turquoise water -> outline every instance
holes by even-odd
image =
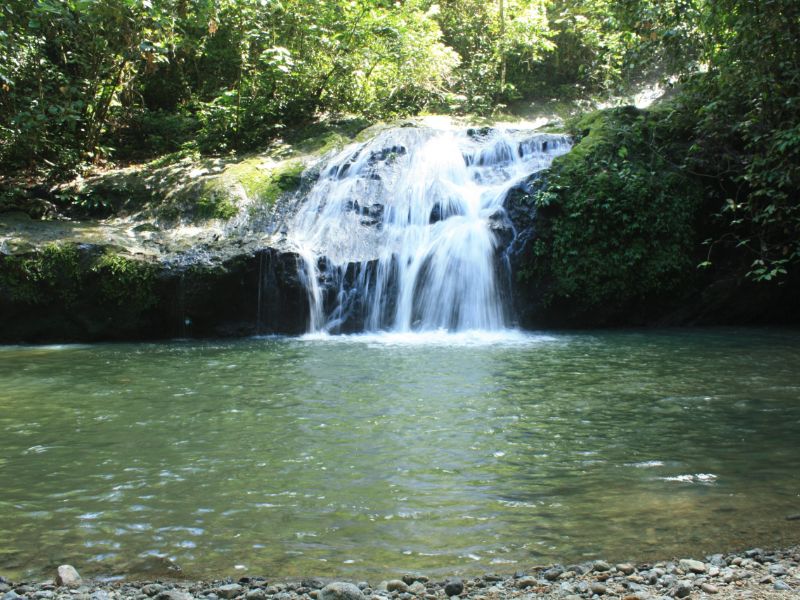
[[[800,333],[768,330],[701,330],[609,333],[385,336],[248,339],[238,341],[1,348],[0,364],[0,575],[34,578],[67,561],[89,576],[146,575],[163,570],[168,558],[192,578],[256,573],[269,576],[322,575],[376,578],[417,570],[432,576],[490,570],[507,572],[543,563],[605,557],[612,560],[660,558],[761,545],[800,543],[800,522],[784,518],[800,512]]]

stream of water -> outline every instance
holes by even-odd
[[[315,184],[301,197],[299,210],[286,228],[287,243],[301,256],[310,305],[309,328],[310,332],[371,331],[498,330],[508,325],[507,294],[502,293],[503,281],[509,274],[503,263],[505,248],[515,233],[503,205],[510,190],[524,184],[572,147],[568,136],[541,133],[531,129],[437,129],[425,127],[403,127],[386,130],[365,143],[351,145],[321,164]],[[324,288],[334,290],[326,300]]]
[[[375,579],[416,569],[432,576],[488,570],[507,572],[551,561],[664,558],[757,545],[768,546],[800,542],[800,522],[785,519],[800,512],[800,471],[797,466],[800,431],[800,333],[769,330],[701,330],[570,334],[527,334],[506,331],[450,334],[440,332],[255,339],[237,341],[1,348],[0,366],[0,574],[15,578],[43,576],[56,564],[72,563],[85,575],[151,576],[171,560],[192,577],[325,575]]]

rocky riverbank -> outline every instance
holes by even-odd
[[[308,578],[300,580],[282,580],[251,575],[237,580],[202,581],[166,580],[141,582],[129,581],[82,580],[76,570],[67,564],[59,567],[52,580],[43,582],[12,582],[0,577],[0,600],[349,600],[503,600],[510,599],[531,600],[546,599],[573,600],[611,598],[630,600],[660,600],[691,598],[747,599],[755,600],[800,598],[800,546],[770,552],[756,548],[740,553],[710,555],[701,560],[687,558],[653,563],[630,563],[612,564],[602,560],[573,564],[536,567],[510,575],[485,574],[474,578],[433,581],[422,574],[404,574],[396,579],[379,582],[347,582]]]

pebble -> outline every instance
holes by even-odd
[[[410,584],[408,588],[410,593],[419,596],[423,596],[427,592],[425,584],[419,581],[415,581]]]
[[[706,593],[711,594],[715,594],[719,593],[719,591],[717,587],[709,583],[703,583],[701,586],[701,590]]]
[[[159,594],[163,590],[163,586],[156,584],[148,584],[141,588],[141,592],[147,596],[153,597]]]
[[[549,569],[545,570],[543,574],[545,579],[548,581],[555,581],[564,573],[564,569],[559,566],[557,566]]]
[[[62,565],[57,568],[55,579],[55,585],[67,587],[76,587],[80,586],[82,581],[80,576],[76,569],[70,565]]]
[[[597,582],[593,582],[590,586],[590,590],[593,594],[602,595],[607,594],[607,587],[603,583]]]
[[[246,600],[266,600],[267,596],[264,590],[260,588],[256,588],[247,592],[246,596]],[[312,590],[316,596],[316,590]]]
[[[387,582],[386,587],[387,591],[392,592],[396,591],[400,593],[404,593],[408,592],[409,588],[405,582],[401,580],[391,580]]]
[[[600,560],[596,560],[593,564],[593,570],[597,572],[606,572],[611,569],[610,565],[606,561]]]
[[[342,582],[334,582],[325,586],[320,593],[320,600],[365,600],[365,597],[359,588],[354,584]]]
[[[780,564],[771,564],[768,569],[771,575],[778,576],[778,577],[785,576],[787,572],[786,568]]]
[[[462,579],[452,579],[447,581],[444,588],[445,593],[448,597],[457,596],[461,594],[464,590],[464,585]]]
[[[628,576],[632,575],[635,571],[635,567],[628,563],[621,563],[616,565],[617,570],[621,572],[625,575]]]
[[[774,583],[773,589],[777,591],[791,591],[792,589],[785,581],[779,580]]]
[[[234,598],[239,595],[242,594],[243,590],[242,586],[238,584],[229,584],[218,587],[216,590],[217,595],[221,598],[224,598],[229,600]]]
[[[526,576],[517,580],[516,584],[519,589],[524,589],[536,586],[538,584],[538,580],[532,576]]]
[[[688,596],[691,592],[691,586],[688,582],[680,581],[677,585],[673,593],[676,598],[683,598]]]
[[[697,574],[701,574],[706,572],[706,567],[703,562],[691,559],[681,559],[679,563],[679,567],[685,572],[691,572]]]

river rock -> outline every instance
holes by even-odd
[[[711,594],[717,594],[719,591],[717,587],[711,584],[706,582],[701,585],[701,590],[706,593]]]
[[[70,565],[62,565],[57,568],[55,579],[55,585],[69,587],[80,587],[82,580],[76,569]]]
[[[626,563],[621,563],[616,565],[617,570],[621,572],[627,576],[631,575],[635,572],[635,568],[632,564]]]
[[[243,592],[243,587],[238,584],[227,584],[229,585],[224,585],[217,588],[216,591],[219,597],[224,598],[229,600],[239,595]]]
[[[527,589],[527,588],[536,586],[538,584],[538,580],[532,576],[526,576],[517,580],[516,584],[518,588],[523,589]]]
[[[163,589],[163,585],[152,583],[154,584],[148,584],[142,587],[140,591],[147,596],[153,597],[158,595]]]
[[[447,581],[444,588],[445,593],[448,597],[457,596],[464,592],[464,585],[461,579],[456,578]]]
[[[601,560],[598,560],[593,562],[593,571],[598,572],[606,572],[610,570],[611,566],[605,561]]]
[[[554,581],[558,579],[564,572],[563,568],[559,566],[555,566],[546,570],[543,574],[544,578],[549,581]]]
[[[387,582],[386,587],[387,591],[391,592],[406,593],[410,590],[407,584],[401,580],[394,579]]]
[[[787,573],[785,566],[781,564],[774,564],[769,566],[769,570],[770,574],[778,577],[785,576]]]
[[[706,572],[706,567],[703,562],[691,559],[681,559],[679,563],[679,567],[685,572],[691,572],[697,574],[701,574]]]
[[[306,578],[301,581],[303,587],[306,587],[312,590],[317,590],[323,588],[325,584],[321,579],[315,578]]]
[[[159,594],[156,598],[156,600],[193,600],[193,596],[183,591],[177,590],[165,590]]]
[[[779,580],[774,583],[773,589],[777,591],[791,591],[792,589],[785,581]]]
[[[675,588],[673,593],[674,597],[679,598],[683,598],[688,596],[691,592],[691,586],[688,582],[684,581],[680,581]]]
[[[109,600],[110,596],[108,592],[104,590],[95,590],[90,596],[90,600]]]
[[[249,590],[246,595],[246,600],[266,600],[267,596],[264,590],[260,588]],[[311,591],[316,591],[315,589]]]
[[[603,583],[599,582],[592,582],[590,585],[590,590],[592,594],[603,595],[607,593],[607,587]]]
[[[13,590],[7,592],[0,597],[0,600],[18,600],[23,597],[21,597]]]
[[[421,596],[425,594],[427,590],[425,584],[418,581],[411,583],[408,588],[410,593],[415,594],[413,595]]]
[[[365,600],[365,596],[357,586],[353,584],[344,582],[334,582],[325,586],[320,593],[320,600]]]

